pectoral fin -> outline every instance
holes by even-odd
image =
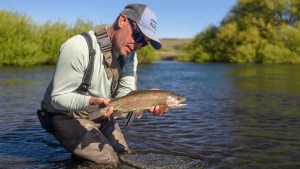
[[[138,119],[142,117],[143,113],[143,109],[142,109],[138,111],[136,111],[134,112],[135,116],[135,118],[139,118]]]
[[[90,113],[89,118],[90,120],[94,120],[101,117],[104,113],[105,115],[106,109],[101,109],[94,111],[88,113]]]
[[[94,120],[100,117],[107,111],[107,107],[102,108],[104,107],[100,105],[90,105],[88,106],[87,106],[85,110],[90,113],[89,118],[90,120]]]

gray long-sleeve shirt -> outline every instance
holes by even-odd
[[[80,35],[75,36],[66,41],[61,47],[53,78],[47,89],[42,102],[49,104],[54,108],[58,110],[66,110],[70,111],[75,110],[84,110],[89,104],[89,99],[93,96],[106,98],[110,98],[111,79],[108,79],[104,68],[104,57],[97,42],[94,31],[89,31],[90,36],[91,34],[93,47],[96,51],[94,69],[90,87],[87,95],[83,95],[75,92],[75,91],[81,83],[89,61],[89,55],[87,43],[84,37]],[[125,63],[119,83],[116,98],[125,95],[131,91],[136,89],[136,79],[135,79],[137,64],[137,57],[136,52],[124,57]],[[115,53],[113,57],[117,57],[119,55]]]

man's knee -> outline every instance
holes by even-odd
[[[114,164],[118,163],[118,156],[114,149],[110,144],[108,140],[105,137],[100,131],[96,129],[92,129],[92,130],[86,132],[82,138],[80,143],[74,151],[73,151],[75,155],[93,162],[105,164]]]
[[[109,164],[113,164],[118,163],[118,157],[115,151],[106,138],[93,123],[87,120],[83,119],[75,119],[71,118],[67,117],[61,118],[63,117],[58,117],[54,120],[55,124],[56,132],[53,133],[56,138],[60,141],[67,151],[71,152],[75,156],[81,158],[79,159],[84,159],[98,163]]]
[[[74,152],[73,153],[75,156],[81,158],[79,159],[83,159],[91,161],[98,163],[105,164],[117,164],[119,161],[117,153],[116,153],[110,145],[106,144],[103,147],[102,146],[100,151],[98,148],[92,148],[98,146],[100,146],[95,143],[92,144],[94,145],[91,145],[88,147],[84,149],[79,148],[81,147],[76,148]]]

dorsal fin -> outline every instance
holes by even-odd
[[[140,93],[146,90],[134,90],[130,92],[126,95],[131,95]]]

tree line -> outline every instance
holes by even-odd
[[[2,10],[0,13],[0,51],[0,66],[22,66],[45,65],[51,65],[56,63],[60,47],[68,38],[86,31],[93,29],[94,25],[90,20],[77,19],[76,23],[72,25],[60,20],[55,22],[49,21],[42,24],[38,24],[25,14],[23,14],[13,11],[8,11]],[[159,58],[152,48],[147,47],[140,50],[138,56],[141,63],[148,63]]]
[[[300,27],[299,23],[300,15],[300,0],[239,0],[231,9],[219,26],[211,25],[203,31],[196,35],[194,39],[188,44],[181,48],[182,52],[178,60],[192,62],[215,62],[238,63],[264,63],[279,64],[283,63],[290,64],[300,64]]]
[[[300,0],[238,0],[228,13],[219,26],[212,25],[196,35],[190,42],[177,48],[181,52],[176,60],[190,62],[201,62],[250,63],[265,63],[278,64],[282,63],[295,64],[300,64]],[[94,27],[93,23],[79,18],[74,25],[70,25],[63,21],[48,21],[43,24],[38,24],[33,21],[26,15],[11,11],[0,11],[0,38],[1,42],[0,47],[1,51],[0,56],[0,66],[13,65],[25,66],[55,64],[57,59],[60,47],[67,39],[84,31],[88,31]],[[138,52],[138,58],[140,63],[149,63],[160,58],[158,55],[149,45]]]

